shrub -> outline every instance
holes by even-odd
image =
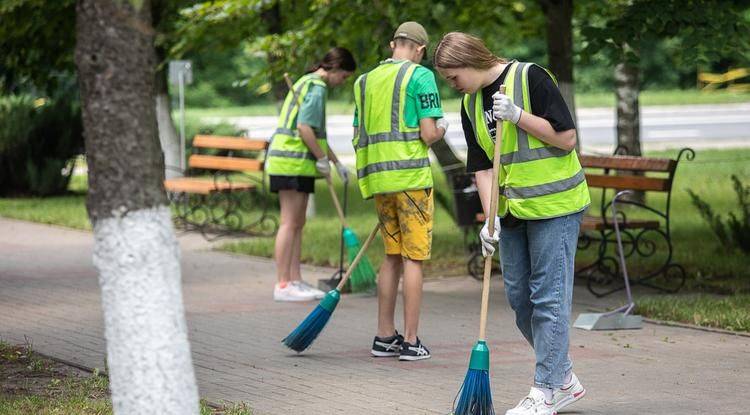
[[[81,114],[76,85],[72,83],[63,87],[52,98],[34,99],[27,95],[0,97],[0,195],[32,195],[45,196],[64,193],[67,188],[73,168],[74,157],[83,152],[83,142]]]
[[[729,212],[726,220],[722,217],[716,214],[708,203],[703,200],[696,194],[689,189],[688,192],[694,205],[699,211],[702,217],[706,220],[713,231],[724,247],[731,250],[738,249],[746,254],[750,254],[750,186],[744,186],[737,175],[732,175],[733,186],[737,196],[741,213],[739,218],[734,212]]]

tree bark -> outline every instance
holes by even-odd
[[[622,62],[616,65],[614,74],[615,82],[617,117],[617,148],[624,148],[628,155],[641,156],[642,152],[640,136],[639,80],[639,69],[637,65],[630,63]],[[625,199],[641,203],[645,201],[645,192],[637,191]],[[628,171],[620,171],[619,174],[628,175],[643,175]]]
[[[615,82],[617,117],[617,145],[626,147],[628,155],[633,155],[640,156],[642,153],[640,137],[639,96],[639,70],[637,66],[629,63],[622,62],[616,65],[614,74]]]
[[[575,102],[575,89],[574,74],[572,18],[574,9],[572,0],[538,0],[546,19],[546,33],[549,63],[549,69],[557,79],[559,88],[577,127],[578,126]],[[577,132],[578,138],[575,148],[580,149],[581,137],[579,128]]]
[[[265,24],[268,34],[275,35],[283,33],[282,19],[281,17],[280,2],[273,2],[271,7],[261,12],[261,19]],[[279,68],[281,73],[287,71],[287,68],[281,68],[284,64],[284,55],[290,51],[278,50],[268,52],[267,56],[268,62],[270,68]],[[283,101],[286,97],[287,89],[286,82],[282,79],[272,80],[272,91],[274,98],[277,102]]]
[[[156,73],[155,104],[159,140],[164,159],[165,168],[164,173],[166,178],[180,177],[184,174],[180,169],[181,164],[180,137],[175,127],[172,117],[172,109],[167,85],[166,70],[161,70]]]
[[[166,179],[183,176],[183,172],[180,168],[182,155],[180,137],[176,129],[172,116],[172,108],[168,86],[168,76],[167,45],[156,46],[157,65],[160,69],[156,71],[155,86],[155,101],[159,139],[164,158]],[[177,30],[171,24],[178,12],[181,3],[162,0],[152,0],[152,26],[159,32],[172,32]]]
[[[114,414],[155,413],[173,415],[197,415],[199,410],[197,390],[187,336],[180,280],[179,251],[163,186],[164,166],[157,135],[154,89],[156,58],[149,0],[136,1],[110,0],[77,0],[75,61],[78,71],[89,174],[88,211],[94,230],[94,263],[99,273],[107,346],[107,361]]]

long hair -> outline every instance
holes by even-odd
[[[487,70],[500,63],[507,63],[506,59],[498,57],[491,52],[480,38],[461,32],[450,32],[444,36],[438,44],[435,49],[433,61],[436,68],[452,69],[469,67],[480,70]]]
[[[356,68],[356,63],[354,57],[348,49],[341,47],[335,47],[330,49],[320,61],[309,68],[307,73],[310,73],[322,68],[326,70],[343,70],[349,72],[353,72]]]

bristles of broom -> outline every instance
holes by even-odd
[[[479,341],[472,351],[470,366],[454,404],[453,415],[495,415],[492,400],[489,373],[489,352],[484,341]]]
[[[322,331],[328,322],[340,299],[340,292],[335,289],[328,292],[326,295],[316,307],[305,319],[301,324],[290,333],[287,337],[282,340],[285,345],[298,353],[303,351],[310,346]]]
[[[282,341],[286,346],[299,353],[307,349],[323,330],[328,322],[340,299],[340,291],[347,282],[360,261],[364,256],[366,250],[378,232],[379,224],[374,227],[358,254],[351,263],[349,268],[335,289],[328,292],[326,295],[311,313],[285,338]]]
[[[354,269],[350,278],[350,286],[352,292],[364,292],[373,290],[376,286],[376,273],[367,257],[365,255]],[[360,249],[360,243],[353,231],[349,228],[344,228],[343,235],[348,255],[349,262],[352,263]]]

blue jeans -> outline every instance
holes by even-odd
[[[578,235],[583,212],[550,219],[522,221],[514,227],[503,227],[500,234],[500,252],[506,295],[516,315],[516,323],[521,332],[533,348],[536,356],[535,385],[546,388],[559,388],[563,386],[565,374],[572,370],[572,363],[568,355],[569,343],[569,327],[573,288],[574,262]]]

